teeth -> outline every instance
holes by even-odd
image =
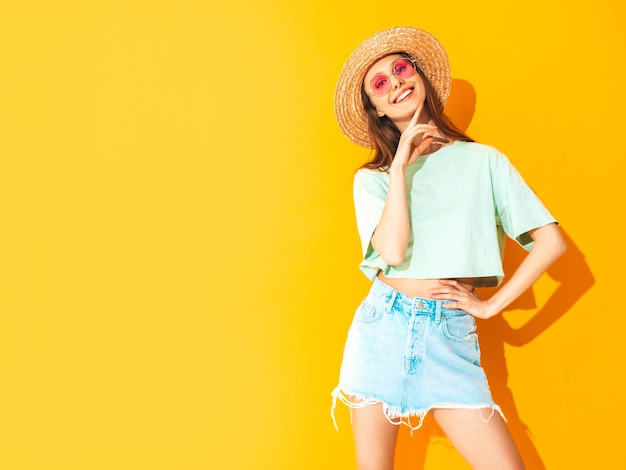
[[[409,89],[402,93],[396,100],[396,102],[398,102],[402,100],[408,96],[411,92],[412,90]]]

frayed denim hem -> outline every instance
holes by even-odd
[[[444,409],[480,409],[481,419],[485,422],[489,422],[495,413],[497,411],[506,423],[507,420],[500,407],[496,404],[478,403],[473,404],[459,403],[437,403],[433,404],[426,409],[402,411],[400,407],[392,406],[377,398],[369,397],[365,397],[360,394],[347,391],[338,387],[333,390],[332,394],[331,416],[335,429],[339,429],[335,418],[336,402],[339,400],[351,409],[358,409],[377,404],[382,402],[383,412],[390,424],[399,425],[403,424],[410,428],[411,433],[421,427],[426,416],[430,410],[439,408]],[[491,412],[487,418],[483,414],[483,409],[490,408]],[[412,418],[417,418],[418,424],[412,424]]]

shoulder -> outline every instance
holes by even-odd
[[[473,165],[477,165],[489,168],[491,172],[498,172],[505,171],[512,165],[508,157],[500,150],[490,145],[474,142],[460,142],[455,145],[458,153],[458,158],[473,162]]]
[[[479,157],[488,158],[499,158],[503,157],[506,158],[503,153],[496,148],[490,145],[476,142],[457,141],[453,144],[458,153],[461,154]]]
[[[382,184],[386,184],[389,178],[389,174],[387,172],[376,169],[371,169],[361,168],[357,170],[354,176],[354,184],[362,186],[378,186]]]
[[[379,198],[385,198],[389,184],[389,177],[388,173],[379,170],[369,169],[359,169],[354,176],[353,190],[355,199],[368,199],[372,196]]]

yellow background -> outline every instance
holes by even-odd
[[[416,25],[436,34],[449,52],[454,80],[448,111],[476,140],[497,146],[506,153],[560,221],[570,243],[570,252],[500,319],[482,325],[485,367],[491,372],[493,393],[503,405],[531,469],[614,468],[623,463],[623,333],[626,326],[623,303],[625,183],[624,110],[626,106],[626,9],[620,0],[503,2],[496,0],[403,3],[364,1],[30,1],[0,1],[0,469],[341,469],[354,467],[348,411],[339,405],[337,433],[329,416],[330,392],[336,384],[344,340],[354,309],[369,286],[358,269],[359,251],[351,198],[352,173],[369,155],[345,139],[334,122],[331,96],[342,63],[361,40],[380,29],[400,25]],[[412,437],[401,434],[397,468],[468,468],[432,423]],[[510,244],[506,268],[509,274],[522,255]]]

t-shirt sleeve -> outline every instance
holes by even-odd
[[[533,241],[528,232],[548,224],[557,222],[539,198],[526,183],[522,177],[505,155],[496,152],[491,160],[491,174],[494,199],[497,220],[507,235],[516,241],[527,250],[532,249]]]
[[[354,178],[353,191],[357,227],[361,243],[362,252],[364,259],[369,259],[378,256],[371,244],[371,239],[376,227],[379,222],[385,202],[387,193],[387,184],[384,177],[384,173],[374,170],[358,170]]]

